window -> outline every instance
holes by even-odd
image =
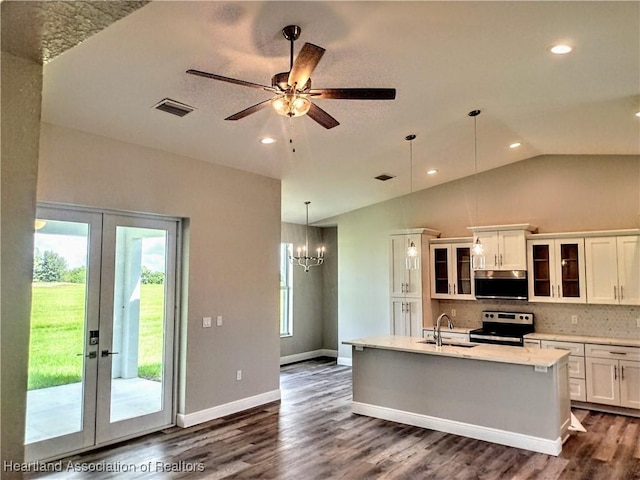
[[[281,243],[280,254],[280,336],[292,336],[292,330],[292,266],[289,261],[289,257],[292,253],[292,243]]]

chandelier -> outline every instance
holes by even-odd
[[[305,246],[297,248],[297,256],[290,255],[289,258],[292,265],[302,267],[306,273],[311,269],[309,268],[322,265],[324,261],[324,246],[318,247],[316,250],[317,256],[309,256],[309,242],[308,238],[309,218],[308,212],[310,201],[305,201],[306,209],[306,217],[305,240]]]

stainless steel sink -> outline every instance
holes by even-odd
[[[472,348],[478,346],[477,344],[473,343],[458,341],[454,341],[442,340],[442,346],[450,346],[466,348]],[[432,345],[436,345],[436,341],[431,339],[420,341],[416,343],[428,344]]]

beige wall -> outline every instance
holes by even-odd
[[[347,213],[330,220],[339,224],[339,341],[389,332],[388,235],[391,230],[402,228],[427,227],[442,231],[442,237],[469,236],[467,226],[530,223],[536,225],[540,233],[629,228],[640,228],[640,156],[564,156],[548,155],[534,158],[479,174],[477,180],[466,178],[414,193],[410,206],[407,196]],[[603,332],[622,334],[636,320],[632,309],[616,310],[617,323]],[[339,357],[350,357],[350,348],[339,344]],[[547,316],[553,316],[548,306],[544,311]],[[476,190],[478,201],[478,213],[476,217]],[[618,324],[623,330],[614,330]],[[482,309],[478,301],[475,308]]]
[[[1,150],[1,267],[1,359],[1,436],[2,462],[7,461],[21,462],[24,454],[24,441],[31,290],[35,209],[42,77],[42,66],[6,53],[2,51],[1,74],[2,93]],[[2,478],[20,478],[19,474],[3,471]]]
[[[182,325],[181,353],[182,361],[179,413],[189,414],[248,397],[279,390],[278,274],[278,251],[280,239],[280,181],[151,149],[137,146],[44,123],[42,129],[37,200],[126,211],[145,212],[186,218],[185,245],[185,292]],[[223,315],[223,326],[203,329],[201,317]],[[236,381],[236,370],[243,370],[243,381]]]

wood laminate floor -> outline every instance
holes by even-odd
[[[120,444],[61,460],[62,472],[28,474],[24,478],[69,479],[89,478],[93,480],[146,478],[179,479],[288,479],[305,480],[352,479],[398,479],[463,480],[479,479],[596,480],[640,480],[640,419],[582,410],[573,411],[588,431],[584,433],[571,434],[559,458],[424,429],[351,414],[351,368],[336,365],[335,360],[318,359],[282,367],[281,374],[282,401],[212,421],[187,429],[175,427]],[[67,472],[69,465],[77,469],[120,469],[116,472]]]

